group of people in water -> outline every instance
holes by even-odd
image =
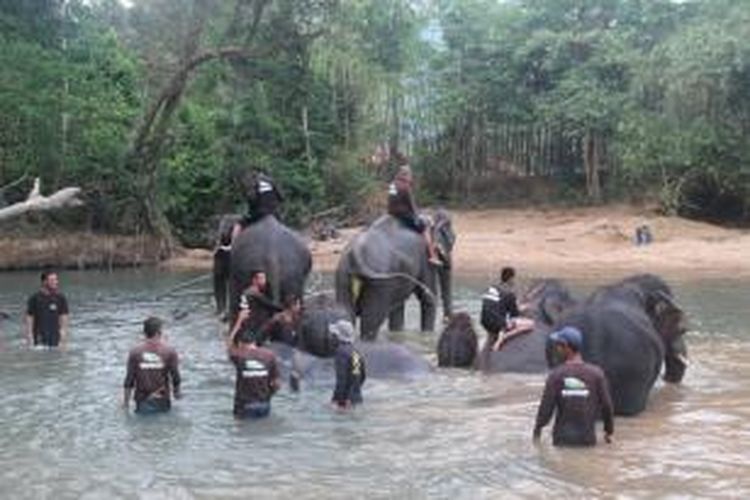
[[[269,415],[273,396],[281,386],[279,361],[274,353],[263,345],[270,339],[284,339],[292,345],[303,307],[300,297],[286,297],[281,309],[267,299],[267,275],[262,268],[251,272],[250,280],[236,307],[238,311],[226,337],[227,353],[236,373],[233,414],[238,418],[261,418]],[[565,362],[549,373],[539,407],[533,434],[535,441],[555,414],[553,444],[558,445],[592,445],[596,443],[595,423],[600,418],[604,420],[605,440],[610,442],[613,431],[613,409],[606,379],[601,369],[582,360],[582,333],[574,328],[567,327],[550,335],[556,352]],[[178,353],[162,339],[163,322],[157,317],[149,317],[143,323],[144,340],[129,352],[124,382],[123,406],[128,409],[132,399],[135,403],[135,412],[141,414],[161,413],[170,410],[172,398],[179,400],[181,380]],[[68,340],[68,302],[59,289],[59,277],[55,271],[41,274],[42,287],[27,300],[26,337],[29,344],[50,347],[65,346]],[[519,306],[514,290],[515,269],[509,267],[502,269],[499,284],[491,286],[483,296],[481,321],[495,350],[500,350],[511,338],[534,330],[534,322],[522,315],[524,305]],[[330,332],[338,343],[334,356],[336,380],[331,402],[336,409],[347,409],[362,403],[362,387],[366,378],[365,360],[353,344],[354,328],[350,321],[339,321],[330,326]],[[430,262],[436,266],[441,265],[425,223],[418,214],[412,191],[413,176],[408,166],[401,166],[388,188],[388,212],[426,238]],[[246,226],[275,211],[283,197],[269,177],[258,175],[248,199],[249,213],[233,230],[235,236]],[[223,242],[216,252],[227,252],[230,242]]]

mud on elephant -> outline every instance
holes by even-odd
[[[687,367],[687,350],[683,336],[685,331],[683,310],[674,302],[672,290],[661,278],[650,274],[632,276],[613,285],[600,288],[562,319],[558,326],[575,326],[583,333],[583,358],[587,361],[599,365],[604,371],[609,382],[616,414],[622,415],[635,415],[644,410],[650,392],[664,365],[665,369],[664,377],[667,382],[680,383]],[[549,345],[547,350],[550,364],[555,364],[554,351]]]
[[[427,245],[423,236],[405,226],[391,215],[383,215],[352,240],[341,256],[336,272],[336,299],[346,307],[352,319],[359,317],[361,335],[364,340],[374,340],[382,323],[387,319],[390,331],[404,330],[404,302],[413,294],[419,299],[421,314],[421,330],[432,331],[435,326],[437,291],[439,285],[445,317],[450,316],[452,308],[452,266],[451,255],[455,239],[450,217],[444,210],[437,210],[431,230],[443,266],[435,267],[428,262]]]

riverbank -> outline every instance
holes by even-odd
[[[515,265],[525,275],[571,277],[615,276],[639,272],[653,272],[676,278],[729,277],[750,278],[750,231],[724,228],[710,224],[660,215],[655,212],[626,206],[587,208],[461,210],[453,212],[454,227],[458,237],[454,254],[454,266],[457,272],[490,279],[502,265]],[[213,253],[205,249],[180,249],[171,260],[161,261],[163,252],[156,242],[144,238],[96,235],[82,233],[57,236],[48,239],[0,238],[0,269],[34,268],[50,264],[65,268],[114,267],[157,264],[173,269],[211,270]],[[315,271],[328,272],[334,270],[346,242],[362,228],[348,228],[340,231],[340,238],[323,242],[310,241]],[[635,228],[644,224],[650,228],[654,242],[645,246],[635,246],[634,241]]]
[[[750,231],[725,228],[706,223],[661,215],[653,211],[626,206],[610,206],[593,208],[507,209],[453,211],[454,227],[458,237],[454,253],[454,267],[458,273],[494,278],[502,265],[514,265],[526,275],[572,277],[617,276],[640,272],[652,272],[675,278],[730,277],[750,278]],[[346,244],[361,228],[342,229],[340,238],[323,242],[311,242],[315,271],[332,272]],[[210,253],[205,251],[193,251],[163,264],[169,267],[210,269]],[[634,244],[635,228],[644,224],[648,226],[654,239],[650,245],[638,246]]]

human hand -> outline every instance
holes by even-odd
[[[604,439],[607,444],[611,444],[612,442],[612,434],[605,434]]]

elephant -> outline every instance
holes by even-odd
[[[459,312],[451,316],[445,328],[441,334],[437,345],[438,363],[439,367],[472,368],[475,364],[478,348],[478,339],[470,315],[465,312]]]
[[[239,306],[239,299],[242,292],[248,285],[252,272],[257,270],[264,271],[267,276],[269,299],[276,304],[281,304],[284,299],[290,296],[303,297],[305,282],[311,270],[312,264],[311,253],[305,241],[296,233],[283,224],[274,215],[269,214],[246,227],[233,240],[230,258],[230,317],[234,322]]]
[[[683,336],[685,332],[683,311],[674,301],[672,290],[660,277],[650,274],[643,274],[634,276],[596,290],[588,299],[571,310],[556,325],[577,327],[583,334],[582,358],[586,361],[600,366],[608,379],[616,415],[636,415],[645,409],[649,393],[654,385],[664,362],[665,368],[664,380],[671,383],[680,383],[687,368],[687,350]],[[548,345],[546,350],[549,364],[553,366],[558,363],[552,346]]]
[[[214,252],[212,273],[213,275],[213,291],[217,314],[222,315],[226,312],[229,293],[230,271],[232,235],[235,225],[241,221],[242,216],[235,214],[226,214],[220,217],[216,238],[216,247]]]
[[[352,240],[342,254],[336,270],[335,283],[337,301],[345,306],[353,321],[359,316],[361,336],[365,340],[375,340],[381,325],[387,317],[389,329],[393,331],[404,330],[404,302],[414,293],[420,302],[422,331],[434,331],[438,284],[442,296],[444,316],[450,316],[452,308],[452,283],[451,254],[455,239],[450,217],[443,209],[435,212],[434,223],[430,229],[443,265],[435,269],[428,261],[427,245],[422,235],[406,227],[397,219],[390,215],[381,216]]]
[[[296,338],[293,343],[271,342],[271,347],[280,359],[285,372],[297,371],[303,384],[333,386],[335,376],[333,366],[333,357],[339,342],[330,332],[329,325],[343,319],[349,321],[349,314],[346,308],[336,303],[334,299],[325,293],[306,298],[302,315],[298,325]],[[431,366],[425,358],[403,345],[392,342],[380,340],[381,341],[356,341],[355,346],[365,359],[367,378],[391,378],[408,379],[421,376],[431,371]]]

